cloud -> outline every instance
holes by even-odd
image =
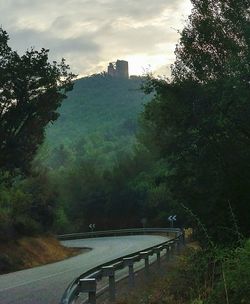
[[[23,53],[27,48],[32,47],[40,48],[45,47],[45,48],[49,47],[51,52],[57,54],[64,54],[62,53],[70,54],[81,53],[86,55],[95,53],[97,54],[100,50],[100,46],[91,39],[93,38],[86,34],[83,34],[77,37],[65,38],[57,36],[50,32],[27,29],[28,30],[21,30],[13,31],[11,40],[12,48],[21,50]]]
[[[64,57],[71,66],[74,72],[82,75],[94,73],[104,69],[109,61],[119,59],[134,58],[131,70],[135,73],[141,69],[141,65],[150,63],[159,70],[160,60],[162,60],[162,65],[168,65],[173,58],[173,51],[178,39],[177,29],[183,28],[183,20],[189,12],[191,7],[189,0],[157,0],[157,4],[151,0],[69,0],[65,1],[57,0],[0,0],[1,23],[3,27],[9,34],[11,39],[10,43],[13,48],[21,52],[32,46],[39,48],[44,47],[50,49],[52,61]]]

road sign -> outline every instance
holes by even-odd
[[[176,221],[176,215],[171,216],[173,215],[169,216],[168,219],[170,221]]]
[[[175,220],[176,222],[176,215],[170,215],[168,218],[168,222],[169,220],[171,224],[171,228],[173,228],[173,224]]]
[[[89,228],[93,231],[95,228],[95,224],[89,224]]]

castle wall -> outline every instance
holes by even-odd
[[[108,75],[112,76],[113,77],[123,78],[128,79],[129,77],[129,69],[128,62],[124,60],[117,60],[116,63],[109,63],[108,70]]]

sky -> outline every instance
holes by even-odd
[[[63,57],[70,66],[72,71],[81,76],[89,75],[105,71],[108,63],[120,59],[129,61],[129,75],[140,75],[150,71],[157,75],[169,76],[170,66],[174,61],[174,50],[179,38],[178,30],[182,30],[186,20],[191,11],[191,5],[190,0],[0,0],[0,19],[1,25],[8,33],[10,37],[10,46],[21,54],[32,46],[38,49],[43,47],[50,49],[50,59],[59,61]]]

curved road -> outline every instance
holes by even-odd
[[[58,304],[63,293],[66,288],[71,281],[82,273],[98,265],[108,261],[158,244],[167,240],[167,238],[162,236],[139,235],[137,236],[102,237],[102,238],[62,241],[63,245],[71,247],[89,247],[94,249],[88,252],[68,259],[63,261],[16,272],[4,275],[0,275],[0,304]]]

